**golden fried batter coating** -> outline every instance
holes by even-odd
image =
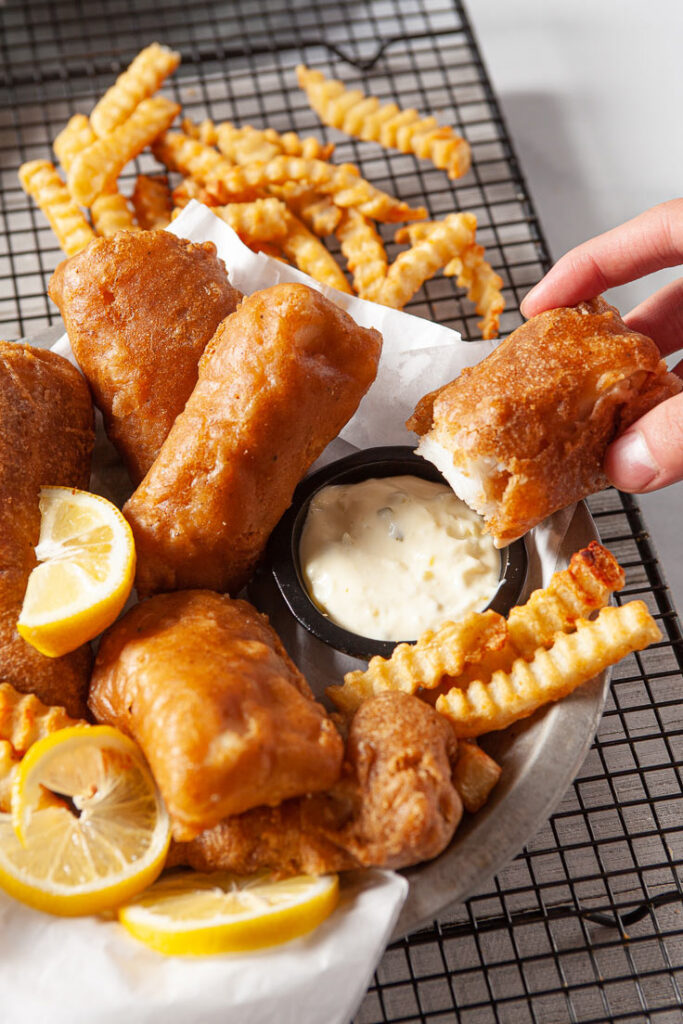
[[[70,715],[81,716],[85,713],[85,700],[91,656],[86,646],[56,660],[42,655],[18,635],[16,627],[29,575],[36,564],[34,549],[40,534],[39,489],[45,485],[88,487],[94,437],[93,410],[87,385],[81,374],[63,358],[53,353],[10,342],[0,342],[0,682],[9,682],[22,693],[35,693],[44,703],[64,705]]]
[[[418,451],[437,465],[460,496],[484,517],[498,547],[508,544],[554,512],[608,485],[602,464],[608,443],[653,406],[681,390],[681,380],[668,372],[654,341],[626,327],[616,309],[599,298],[572,308],[555,309],[536,316],[515,331],[481,363],[422,399],[406,426],[423,436]]]
[[[306,683],[263,616],[247,603],[204,590],[161,595],[135,607],[104,636],[93,671],[89,704],[96,720],[117,726],[141,745],[173,819],[176,838],[189,838],[217,824],[222,818],[261,804],[275,804],[290,797],[327,788],[339,777],[343,753],[342,739],[321,705],[315,702]]]
[[[219,323],[235,309],[242,296],[230,286],[224,265],[212,243],[194,244],[164,231],[121,232],[111,237],[96,239],[75,258],[61,263],[50,281],[49,294],[61,311],[75,356],[91,386],[95,402],[102,411],[107,432],[126,463],[133,482],[137,484],[151,466],[177,415],[181,412],[196,382],[198,360]]]
[[[242,874],[264,869],[283,875],[306,873],[316,874],[372,866],[397,869],[434,858],[448,845],[462,816],[462,803],[451,779],[458,747],[447,721],[416,697],[395,692],[372,697],[357,710],[350,726],[343,777],[327,792],[288,801],[275,808],[260,807],[224,821],[191,842],[174,847],[171,856],[173,863],[185,863],[199,870],[228,869]]]
[[[182,414],[178,417],[153,467],[123,509],[134,531],[138,561],[137,588],[142,596],[162,590],[202,587],[235,593],[248,580],[274,526],[291,502],[294,488],[311,464],[350,418],[376,374],[382,340],[378,331],[358,327],[350,316],[316,291],[302,284],[281,284],[252,294],[219,328],[200,361],[198,382]]]

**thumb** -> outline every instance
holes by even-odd
[[[620,490],[641,493],[656,490],[683,479],[683,392],[661,403],[643,416],[609,446],[605,459],[605,471],[610,481]]]

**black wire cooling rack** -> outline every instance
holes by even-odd
[[[465,11],[458,0],[370,0],[342,3],[313,0],[166,1],[164,5],[126,0],[36,0],[0,6],[0,330],[7,339],[34,334],[57,317],[46,295],[47,280],[61,256],[45,221],[19,189],[15,172],[22,161],[47,155],[51,140],[73,112],[85,112],[141,47],[155,38],[181,50],[184,63],[165,90],[181,102],[187,115],[317,133],[337,142],[336,161],[353,160],[375,184],[439,216],[456,208],[475,212],[490,259],[504,279],[508,310],[502,318],[501,334],[517,326],[519,299],[549,265],[549,254]],[[522,853],[480,893],[438,923],[389,948],[356,1018],[358,1024],[462,1021],[471,1024],[628,1021],[680,1022],[683,1017],[683,908],[680,875],[683,845],[681,670],[683,647],[679,623],[636,501],[609,490],[589,502],[602,538],[627,568],[627,585],[620,598],[645,600],[661,626],[664,641],[618,665],[598,735],[580,773],[555,814]],[[294,68],[300,60],[403,106],[413,106],[462,131],[473,146],[473,168],[465,179],[454,184],[427,163],[322,129],[295,83]],[[447,278],[429,282],[409,309],[457,328],[467,338],[476,337],[476,314]],[[148,170],[154,162],[143,155],[138,170]]]

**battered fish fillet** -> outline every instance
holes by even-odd
[[[281,284],[252,294],[219,328],[201,358],[197,386],[175,423],[153,467],[123,509],[135,536],[138,563],[136,584],[141,597],[160,591],[199,587],[235,593],[247,582],[274,526],[290,504],[295,486],[315,459],[351,417],[376,374],[382,339],[377,331],[358,327],[347,314],[312,288],[299,284]]]
[[[93,409],[87,385],[81,374],[63,358],[51,352],[7,342],[0,342],[0,681],[9,683],[22,693],[35,693],[46,705],[63,705],[71,716],[81,717],[86,711],[87,682],[92,658],[88,646],[56,659],[42,655],[19,636],[16,626],[30,572],[37,565],[34,550],[40,534],[39,489],[46,484],[85,488],[89,484],[91,455],[94,443]]]
[[[280,641],[265,619],[250,604],[204,590],[161,595],[135,607],[103,637],[92,676],[89,705],[97,721],[114,725],[134,738],[143,749],[172,818],[175,838],[190,838],[224,818],[262,804],[276,804],[290,797],[329,788],[340,775],[344,743],[322,706],[315,702],[306,681],[288,657]]]
[[[350,726],[343,777],[327,792],[290,800],[275,808],[260,807],[224,821],[187,844],[179,844],[171,851],[170,864],[185,864],[202,871],[224,869],[247,874],[263,868],[281,875],[316,874],[372,866],[399,869],[436,857],[449,844],[462,815],[462,802],[451,781],[458,745],[446,720],[416,697],[396,692],[372,697],[357,710]]]
[[[499,548],[519,537],[554,512],[608,485],[602,466],[606,449],[613,439],[657,403],[681,391],[681,380],[669,372],[654,341],[627,328],[615,309],[599,298],[574,307],[545,311],[517,329],[479,365],[465,370],[451,383],[423,398],[406,426],[423,436],[417,451],[436,465],[460,497],[485,518],[486,526]]]
[[[50,282],[49,294],[60,310],[77,360],[90,384],[96,405],[102,410],[108,435],[123,458],[135,485],[144,477],[196,384],[198,360],[219,323],[236,308],[242,295],[231,287],[223,261],[218,258],[213,243],[194,244],[164,231],[123,232],[95,240],[74,257],[59,265]]]

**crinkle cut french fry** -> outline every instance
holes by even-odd
[[[168,131],[154,141],[151,148],[156,159],[170,170],[181,174],[187,179],[195,179],[196,183],[206,189],[209,184],[213,186],[211,196],[204,190],[202,201],[210,205],[218,205],[233,202],[251,201],[264,195],[263,189],[248,183],[242,169],[235,166],[212,147],[183,133]]]
[[[331,165],[321,160],[280,155],[265,163],[257,162],[234,166],[229,159],[197,140],[177,132],[167,132],[151,146],[155,157],[171,170],[196,179],[212,193],[219,204],[262,196],[259,190],[272,185],[284,185],[293,181],[319,192],[330,195],[338,206],[354,206],[373,219],[393,221],[420,219],[426,215],[423,208],[412,209],[405,203],[377,189],[361,177],[353,165]]]
[[[517,659],[509,672],[496,671],[487,684],[475,679],[464,691],[456,687],[437,700],[436,709],[449,718],[457,737],[475,737],[487,732],[505,729],[515,721],[530,715],[546,703],[557,701],[633,651],[640,650],[661,639],[661,633],[643,601],[634,601],[620,607],[604,607],[594,621],[578,620],[575,633],[560,633],[548,650],[540,648],[530,663],[522,658]]]
[[[477,312],[482,318],[478,325],[485,340],[497,337],[501,314],[506,306],[502,293],[503,283],[502,279],[485,259],[485,249],[479,245],[473,245],[461,255],[453,258],[444,268],[444,276],[457,276],[457,286],[467,289],[467,298],[474,303]]]
[[[90,122],[95,133],[99,138],[104,138],[114,129],[127,120],[142,101],[151,96],[158,90],[165,78],[175,70],[180,62],[180,54],[169,49],[155,42],[144,48],[98,102],[90,115]]]
[[[226,168],[224,172],[215,175],[214,180],[203,182],[221,203],[229,201],[236,192],[250,188],[266,187],[285,184],[292,181],[306,184],[316,191],[331,195],[336,204],[343,207],[355,207],[361,212],[377,220],[393,222],[420,219],[426,215],[424,208],[413,209],[404,202],[381,191],[362,178],[352,164],[332,165],[320,160],[281,155],[265,163],[258,162]],[[176,168],[199,177],[196,172]],[[195,145],[200,146],[195,140],[188,140]],[[166,162],[165,156],[160,156],[161,161]],[[166,139],[173,134],[167,132]]]
[[[351,293],[351,289],[342,271],[331,254],[314,234],[293,214],[288,209],[286,214],[287,232],[283,239],[278,241],[284,254],[288,258],[301,270],[321,283],[326,284],[342,292]]]
[[[205,184],[207,180],[219,178],[230,173],[233,169],[233,164],[210,146],[182,132],[167,131],[154,141],[151,148],[154,156],[170,170],[181,173],[184,177],[196,179],[199,184]]]
[[[432,704],[455,684],[463,690],[473,681],[488,682],[496,671],[510,671],[515,660],[521,656],[529,660],[539,648],[550,646],[558,633],[573,631],[577,620],[587,617],[606,605],[612,593],[623,588],[625,579],[624,572],[612,554],[595,540],[587,546],[573,554],[567,569],[555,572],[546,588],[533,591],[526,604],[513,607],[508,614],[507,625],[508,635],[504,645],[500,649],[487,652],[477,665],[468,665],[458,677],[444,680],[433,692],[421,695]]]
[[[286,202],[292,212],[303,220],[307,227],[320,237],[333,234],[341,221],[343,211],[334,203],[329,195],[321,195],[313,190],[292,182],[281,186],[269,186],[269,190],[272,194]]]
[[[457,276],[457,286],[467,289],[467,296],[475,305],[476,310],[482,318],[478,325],[484,339],[496,338],[499,327],[500,315],[505,307],[505,301],[502,293],[503,281],[486,260],[484,248],[473,241],[472,245],[456,255],[444,266],[444,276]],[[409,242],[413,246],[429,237],[439,221],[426,221],[407,225],[399,229],[395,235],[396,242]]]
[[[388,260],[383,241],[371,220],[353,208],[348,208],[344,213],[342,220],[335,232],[340,243],[341,249],[353,278],[354,287],[361,298],[375,300],[380,293],[388,268]]]
[[[0,813],[9,813],[11,809],[11,794],[14,771],[18,761],[14,754],[10,743],[4,740],[0,740]]]
[[[337,205],[344,207],[354,207],[367,216],[379,221],[388,222],[421,220],[427,214],[424,207],[411,208],[408,204],[393,197],[376,188],[359,175],[357,168],[351,164],[343,164],[335,168],[335,175],[329,188],[321,186],[320,191],[329,192]],[[318,161],[308,161],[313,163]]]
[[[157,175],[151,176],[142,174],[137,176],[131,199],[138,223],[141,228],[147,230],[157,230],[165,228],[170,222],[173,208],[173,203],[167,175]]]
[[[62,706],[46,706],[35,695],[20,693],[8,683],[0,683],[0,740],[8,741],[16,755],[21,758],[32,744],[42,737],[65,727],[76,724],[80,721],[70,717]]]
[[[216,128],[216,144],[223,155],[235,164],[244,164],[256,162],[265,163],[277,156],[282,154],[283,150],[276,139],[268,138],[268,131],[258,131],[248,126],[238,128],[229,122],[223,122]]]
[[[193,199],[203,203],[209,206],[218,206],[217,202],[195,178],[185,177],[182,182],[173,189],[172,194],[173,205],[176,209],[181,210]]]
[[[376,301],[393,308],[401,309],[419,289],[425,281],[429,279],[455,255],[461,253],[474,243],[476,228],[476,217],[470,213],[455,213],[449,215],[442,221],[434,222],[428,233],[413,244],[411,248],[399,254],[389,268],[387,274]]]
[[[70,119],[65,127],[55,138],[53,144],[53,149],[64,171],[68,174],[74,159],[78,154],[96,141],[97,137],[91,126],[89,119],[83,114],[75,114]]]
[[[378,656],[372,657],[366,671],[358,670],[345,674],[343,686],[330,686],[326,693],[339,709],[348,712],[354,711],[365,699],[388,690],[398,690],[412,695],[421,687],[428,689],[438,685],[445,675],[458,676],[466,664],[479,661],[486,653],[501,647],[505,642],[507,634],[504,617],[491,610],[482,613],[472,612],[459,623],[445,622],[438,629],[425,631],[415,644],[398,644],[388,660]]]
[[[396,230],[394,235],[394,239],[397,243],[415,245],[416,243],[428,238],[431,232],[439,222],[434,220],[426,220],[405,225]]]
[[[226,157],[238,164],[257,162],[267,162],[279,154],[313,159],[328,160],[334,149],[333,144],[324,144],[312,137],[302,138],[293,131],[281,134],[271,128],[259,129],[246,125],[238,128],[229,122],[222,122],[215,130],[215,143]]]
[[[537,648],[552,643],[556,632],[570,630],[576,621],[584,618],[607,604],[612,593],[623,588],[625,581],[624,571],[609,550],[593,540],[588,546],[573,554],[567,569],[555,572],[547,588],[532,592],[526,604],[512,608],[508,618],[508,628],[511,640],[517,652],[524,657],[531,657]]]
[[[475,667],[467,666],[457,680],[457,685],[462,689],[475,679],[486,683],[497,670],[509,671],[517,657],[531,659],[539,648],[551,645],[557,634],[573,630],[577,620],[587,617],[607,605],[612,593],[623,588],[625,580],[624,571],[609,550],[593,540],[588,546],[573,554],[567,569],[555,572],[546,588],[534,591],[525,604],[513,607],[509,612],[507,622],[508,637],[502,649],[487,654]]]
[[[188,118],[184,118],[181,123],[182,131],[189,137],[199,141],[205,145],[215,147],[218,140],[217,128],[211,119],[205,119],[198,124]]]
[[[261,252],[265,255],[289,265],[289,261],[285,259],[281,251],[276,245],[269,242],[252,242],[249,246],[253,252],[257,253]]]
[[[155,97],[142,101],[127,120],[120,124],[108,135],[98,140],[75,157],[68,173],[69,190],[78,203],[89,206],[96,197],[112,187],[124,166],[137,155],[161,133],[165,132],[180,110],[179,106],[162,97]]]
[[[458,755],[453,774],[453,784],[460,796],[467,811],[475,814],[487,801],[491,791],[498,781],[502,771],[500,765],[476,744],[475,740],[461,740],[458,745]]]
[[[22,165],[19,170],[19,178],[24,191],[32,197],[47,218],[58,240],[60,246],[67,256],[71,256],[83,249],[96,236],[62,180],[53,164],[48,161],[36,160]]]
[[[77,720],[71,718],[62,707],[47,707],[35,695],[18,693],[9,683],[0,683],[0,812],[10,812],[11,784],[15,766],[33,743],[45,736],[68,726],[77,724]]]
[[[93,227],[97,235],[105,237],[113,235],[122,230],[137,230],[133,212],[126,197],[116,190],[106,192],[94,199],[91,208],[91,216]]]
[[[229,225],[246,243],[257,242],[281,241],[291,229],[287,206],[275,197],[269,197],[248,203],[233,203],[226,205],[213,207],[212,211]]]
[[[102,236],[109,236],[120,230],[134,230],[136,226],[134,216],[126,198],[113,187],[92,201],[91,210],[92,224],[96,234]],[[69,121],[65,127],[54,140],[53,148],[67,174],[78,154],[95,142],[97,138],[88,118],[81,114],[76,114]]]
[[[309,136],[302,138],[294,131],[289,131],[278,135],[278,141],[286,155],[300,156],[306,159],[312,159],[329,160],[333,154],[335,147],[333,143],[322,143],[314,137]],[[268,130],[272,132],[273,128]]]
[[[225,159],[216,159],[215,151],[206,152],[198,147],[185,147],[185,165],[179,156],[172,157],[170,149],[167,155],[169,159],[175,159],[175,169],[206,181],[223,177],[225,183],[228,165],[266,162],[276,156],[284,154],[312,158],[327,158],[333,147],[323,145],[313,138],[301,139],[293,132],[282,135],[271,129],[258,130],[248,125],[238,129],[228,122],[215,126],[212,121],[206,120],[197,125],[185,118],[181,124],[185,135],[206,147],[213,147],[217,141]],[[294,212],[301,217],[316,234],[324,235],[333,233],[342,213],[327,196],[321,196],[293,182],[280,186],[273,186],[273,195],[288,202]],[[178,154],[182,154],[180,140],[170,139]],[[233,201],[235,193],[228,190],[223,198]],[[157,156],[166,162],[160,147]]]
[[[471,153],[469,144],[450,127],[439,125],[434,117],[422,118],[416,110],[401,110],[394,103],[381,105],[379,99],[366,95],[359,90],[348,90],[340,80],[326,79],[322,73],[301,65],[296,68],[299,85],[306,92],[309,103],[324,123],[365,141],[371,141],[431,160],[436,167],[446,170],[451,179],[462,177],[470,167]]]
[[[320,195],[312,191],[304,191],[290,197],[287,201],[290,207],[317,236],[323,237],[333,234],[342,217],[342,211],[332,200],[330,196]]]

